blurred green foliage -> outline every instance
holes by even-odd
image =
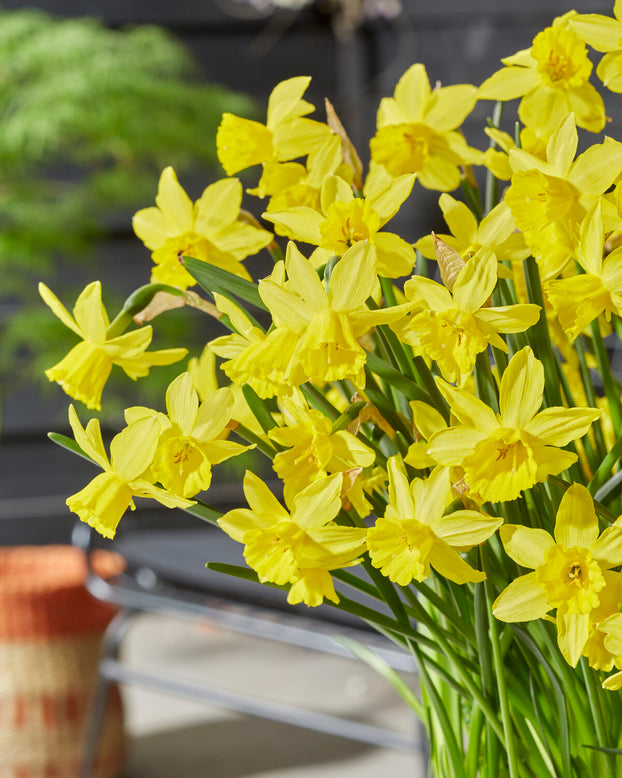
[[[59,19],[37,10],[0,11],[0,332],[0,372],[6,389],[6,376],[24,375],[28,365],[39,371],[43,350],[45,367],[72,345],[36,296],[36,279],[45,280],[70,308],[83,281],[95,278],[93,263],[86,263],[99,237],[111,229],[129,232],[132,211],[153,204],[161,169],[172,164],[178,172],[190,169],[201,174],[204,186],[206,169],[215,164],[215,133],[223,110],[249,116],[254,108],[249,98],[205,83],[187,49],[163,29],[148,25],[112,31],[91,18]],[[150,258],[146,248],[144,282],[149,280]],[[71,272],[70,257],[79,259],[75,275]],[[114,256],[106,262],[114,266]]]

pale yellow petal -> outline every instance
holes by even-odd
[[[536,88],[540,82],[536,69],[513,66],[508,66],[496,72],[482,83],[477,92],[477,99],[508,100],[518,98]]]
[[[453,386],[437,378],[437,386],[451,407],[452,412],[461,423],[479,432],[483,437],[497,429],[499,425],[492,409],[482,401],[470,392]]]
[[[112,439],[110,446],[112,468],[117,475],[127,481],[138,478],[152,463],[157,444],[161,431],[160,421],[155,417],[149,417],[134,422],[126,427]]]
[[[266,212],[262,214],[262,218],[275,224],[282,228],[288,237],[294,240],[306,242],[318,246],[321,242],[320,224],[324,221],[324,217],[319,213],[308,207],[295,207],[285,211],[271,212]]]
[[[416,174],[406,174],[392,179],[386,183],[384,187],[370,192],[367,196],[367,201],[373,208],[380,217],[381,227],[385,224],[396,214],[411,192],[416,178]]]
[[[399,80],[394,93],[395,100],[410,121],[420,121],[429,96],[431,92],[430,84],[424,64],[416,63],[409,68],[402,76]]]
[[[161,173],[156,201],[157,206],[166,216],[174,226],[178,235],[192,230],[194,219],[194,208],[192,202],[179,183],[174,170],[169,166]]]
[[[110,470],[108,458],[104,446],[98,419],[91,419],[87,425],[86,431],[82,426],[73,405],[70,405],[68,411],[70,424],[74,437],[80,448],[100,466],[105,470]]]
[[[433,435],[428,444],[428,453],[436,461],[446,466],[458,465],[471,453],[477,444],[486,438],[485,434],[477,430],[464,427],[453,427],[445,430],[441,430]]]
[[[502,622],[520,622],[543,618],[551,608],[548,604],[545,589],[536,582],[536,575],[534,571],[516,579],[501,593],[492,606],[493,615]]]
[[[353,310],[363,305],[372,292],[376,283],[375,254],[373,248],[367,241],[359,241],[349,248],[335,266],[331,276],[328,296],[331,308],[340,311]]]
[[[244,493],[251,509],[256,512],[270,517],[272,522],[276,524],[281,521],[289,520],[289,514],[269,489],[266,483],[250,471],[246,471],[243,482]]]
[[[488,300],[497,282],[497,260],[495,254],[488,248],[482,247],[466,264],[456,278],[453,289],[453,297],[455,306],[465,312],[472,313],[479,309]]]
[[[41,282],[39,282],[38,289],[40,295],[46,304],[61,321],[66,326],[80,337],[85,336],[65,307],[49,288]]]
[[[389,500],[390,504],[397,512],[401,519],[409,519],[415,517],[415,508],[408,480],[402,460],[396,456],[392,456],[387,463],[387,470],[389,477]]]
[[[477,221],[469,208],[463,203],[457,200],[447,193],[443,193],[438,200],[446,222],[453,235],[468,244],[476,242],[478,226]]]
[[[577,665],[582,653],[589,634],[589,614],[574,614],[558,611],[557,615],[558,643],[561,652],[565,660],[573,667]]]
[[[554,407],[545,409],[539,413],[525,425],[524,429],[530,434],[539,438],[545,443],[552,446],[565,446],[571,441],[579,438],[586,434],[592,423],[602,415],[602,410],[596,409],[575,407],[569,408]]]
[[[509,557],[523,567],[535,569],[544,563],[546,552],[555,542],[552,536],[543,529],[530,528],[519,525],[508,524],[501,527],[499,534],[505,550]]]
[[[109,324],[109,320],[101,298],[101,283],[97,281],[91,283],[81,292],[76,301],[73,311],[75,321],[86,339],[99,344],[106,340],[106,331]]]
[[[267,114],[267,126],[273,130],[284,121],[309,113],[314,110],[313,106],[301,99],[310,82],[312,77],[304,76],[299,76],[282,81],[273,89],[269,99]]]
[[[501,381],[500,392],[500,414],[504,425],[511,428],[522,429],[537,412],[542,403],[544,384],[544,371],[541,362],[536,359],[530,347],[525,347],[514,355],[504,373]]]
[[[201,442],[215,439],[224,429],[231,419],[234,405],[234,397],[232,391],[227,387],[221,387],[212,393],[207,400],[202,403],[198,410],[191,432],[192,436]]]
[[[462,548],[471,547],[483,543],[504,523],[502,518],[470,510],[460,510],[446,515],[436,520],[432,525],[432,529],[437,536],[451,546]]]
[[[397,278],[411,275],[416,258],[414,248],[398,235],[391,233],[377,232],[371,240],[376,257],[376,271],[378,275],[390,278]]]
[[[335,518],[341,507],[341,491],[344,478],[340,472],[332,476],[316,481],[297,494],[293,501],[292,518],[302,529],[309,530],[318,528]]]
[[[432,92],[428,101],[425,117],[426,123],[440,133],[453,130],[460,126],[468,115],[474,108],[477,97],[477,87],[467,84],[456,84],[447,86]]]
[[[206,188],[196,204],[196,213],[195,230],[202,235],[209,237],[222,229],[236,220],[239,214],[242,201],[242,185],[237,178],[226,178],[218,181]]]
[[[415,500],[415,515],[418,520],[429,525],[440,519],[446,507],[451,487],[448,468],[444,467],[437,467],[432,472],[430,476],[424,481],[420,496]]]
[[[169,386],[166,393],[166,404],[169,417],[180,429],[183,435],[190,435],[194,425],[199,405],[198,394],[194,388],[190,374],[186,372],[178,376]]]
[[[286,252],[286,266],[288,278],[293,288],[309,305],[312,310],[323,310],[327,304],[327,296],[323,285],[311,262],[304,257],[293,241],[289,241]]]
[[[485,573],[474,569],[452,548],[445,543],[439,540],[433,544],[428,556],[428,560],[430,564],[439,574],[460,585],[470,582],[475,583],[480,582],[486,579]]]
[[[598,519],[595,512],[592,498],[586,488],[580,484],[574,484],[564,493],[557,512],[555,528],[555,536],[556,542],[565,548],[576,546],[583,548],[589,548],[596,540],[598,536]]]
[[[320,197],[322,212],[326,215],[331,204],[335,202],[342,202],[346,203],[352,201],[354,197],[351,186],[339,176],[332,174],[325,176],[322,182]]]
[[[605,138],[604,143],[591,145],[584,153],[579,156],[573,165],[568,177],[569,181],[583,194],[598,196],[604,193],[618,177],[622,171],[622,144],[610,138]]]

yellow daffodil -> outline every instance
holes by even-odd
[[[187,369],[192,379],[192,383],[198,394],[200,402],[204,402],[219,389],[219,386],[216,373],[217,369],[215,353],[208,344],[204,348],[200,355],[189,360]],[[232,416],[232,420],[240,423],[257,435],[263,435],[263,429],[249,408],[240,386],[232,383],[229,388],[233,394],[234,402]]]
[[[331,381],[349,378],[361,387],[365,384],[364,368],[367,355],[357,340],[378,324],[392,322],[404,315],[412,305],[408,304],[371,311],[367,308],[366,301],[374,290],[377,282],[374,253],[367,241],[358,241],[346,252],[333,269],[327,291],[310,262],[290,242],[286,259],[288,281],[285,287],[268,278],[259,282],[259,293],[272,315],[275,328],[267,337],[266,342],[280,331],[289,339],[291,333],[295,333],[297,341],[283,379],[291,386],[297,386],[307,381]]]
[[[572,17],[568,26],[584,41],[596,50],[604,53],[597,67],[596,73],[606,87],[616,93],[622,92],[622,2],[615,0],[613,10],[614,18],[598,14],[578,14]]]
[[[521,97],[518,114],[522,122],[533,129],[538,134],[547,134],[555,130],[567,113],[573,113],[577,125],[592,132],[599,132],[605,127],[606,117],[603,99],[589,81],[592,68],[586,45],[569,26],[573,12],[555,20],[553,24],[536,35],[531,47],[501,60],[505,67],[495,73],[482,84],[477,93],[477,98],[506,101]]]
[[[478,223],[470,209],[463,203],[455,199],[445,192],[438,200],[446,222],[452,234],[448,235],[439,233],[437,236],[459,253],[466,262],[482,247],[487,247],[495,253],[498,262],[519,262],[527,258],[531,252],[526,246],[523,235],[516,230],[512,214],[506,203],[502,201],[494,208]],[[422,238],[413,245],[424,257],[435,259],[434,242],[432,235]],[[505,269],[500,265],[498,269],[500,275],[506,275]]]
[[[507,353],[507,346],[499,334],[521,332],[534,324],[539,318],[540,306],[525,304],[497,307],[484,307],[497,283],[497,261],[494,253],[483,247],[469,260],[458,274],[451,293],[445,286],[423,276],[414,276],[405,283],[404,290],[406,299],[417,304],[412,313],[392,326],[401,340],[421,349],[431,359],[436,361],[443,376],[449,381],[464,382],[474,367],[477,355],[492,345]]]
[[[221,369],[233,383],[239,386],[247,382],[260,397],[265,398],[289,393],[292,387],[284,378],[298,341],[298,334],[286,327],[274,328],[267,336],[259,327],[255,326],[240,308],[223,296],[215,294],[215,301],[219,310],[227,315],[237,331],[233,334],[222,336],[211,341],[208,346],[215,354],[227,360],[221,365]]]
[[[603,263],[604,231],[599,202],[590,211],[582,226],[580,242],[576,258],[586,273],[549,281],[542,286],[551,304],[555,311],[566,334],[573,339],[592,321],[604,312],[608,321],[613,313],[621,316],[622,308],[622,246],[611,252]]]
[[[536,134],[531,127],[523,127],[520,132],[520,142],[518,146],[512,136],[496,128],[486,127],[485,132],[498,148],[490,147],[484,152],[483,164],[500,180],[510,180],[512,173],[508,157],[510,151],[518,147],[542,160],[546,161],[546,146],[552,132],[541,135]]]
[[[602,571],[605,581],[605,587],[598,593],[599,605],[589,612],[588,637],[581,654],[586,657],[590,666],[595,669],[609,671],[614,667],[622,668],[622,650],[614,654],[607,646],[609,636],[615,632],[621,635],[622,621],[619,609],[622,602],[622,586],[620,573],[606,569]]]
[[[84,489],[68,498],[66,502],[70,510],[76,513],[82,521],[86,522],[106,538],[114,537],[118,523],[127,508],[135,509],[133,496],[153,498],[167,507],[187,508],[194,503],[153,485],[153,479],[146,478],[156,449],[161,430],[160,421],[155,418],[144,418],[130,424],[113,438],[110,445],[110,460],[105,450],[98,420],[92,418],[84,429],[80,423],[74,408],[69,406],[69,419],[75,439],[86,455],[105,471],[95,477]]]
[[[364,550],[366,530],[336,524],[334,520],[341,508],[342,473],[337,474],[314,482],[295,496],[291,504],[291,513],[284,508],[269,490],[265,483],[251,472],[247,472],[244,481],[244,492],[250,508],[232,510],[222,516],[218,525],[235,540],[244,544],[244,556],[249,566],[257,572],[262,582],[272,582],[280,585],[292,584],[287,599],[290,604],[302,602],[310,606],[318,606],[325,598],[335,602],[339,602],[329,570],[354,565]]]
[[[326,175],[323,181],[321,192],[321,211],[302,206],[264,213],[262,217],[278,226],[282,232],[294,240],[303,241],[319,247],[310,260],[316,267],[324,264],[333,256],[342,256],[352,246],[359,242],[367,241],[374,254],[377,274],[394,279],[411,273],[416,256],[411,245],[395,234],[379,231],[395,215],[412,190],[415,176],[405,175],[391,180],[374,166],[366,180],[362,197],[355,197],[351,185],[337,175]]]
[[[578,662],[589,636],[589,614],[600,605],[600,594],[607,583],[603,572],[622,563],[622,521],[618,520],[599,535],[598,521],[591,496],[585,487],[574,483],[563,496],[556,515],[554,537],[544,530],[509,524],[501,528],[500,536],[507,554],[520,565],[534,570],[514,580],[499,596],[493,605],[493,613],[500,621],[517,622],[543,618],[553,608],[557,609],[556,617],[559,647],[566,661],[573,666]]]
[[[459,465],[464,468],[466,484],[486,501],[499,502],[517,499],[522,491],[563,471],[576,461],[578,455],[560,448],[583,436],[603,411],[597,409],[576,407],[551,407],[538,412],[542,402],[544,383],[544,369],[528,346],[513,356],[503,375],[500,386],[500,412],[497,416],[491,408],[471,393],[438,380],[438,385],[460,425],[436,432],[430,440],[429,451],[431,456],[444,465]]]
[[[226,386],[215,391],[201,404],[188,372],[177,377],[168,387],[166,397],[168,417],[165,421],[152,459],[151,470],[155,479],[169,491],[187,498],[195,496],[198,492],[209,488],[212,477],[212,466],[246,451],[249,447],[222,438],[232,417],[234,402],[232,393]],[[144,409],[147,417],[162,417],[157,412]]]
[[[577,249],[581,224],[588,211],[609,188],[622,172],[622,144],[609,138],[602,143],[593,145],[575,159],[578,138],[572,115],[568,115],[548,141],[546,162],[520,149],[510,151],[509,158],[513,173],[510,186],[505,197],[517,227],[522,231],[526,243],[539,263],[542,277],[548,279],[558,274]],[[620,219],[612,204],[603,203],[603,216],[606,230],[614,229]]]
[[[350,183],[353,178],[353,170],[343,162],[342,140],[338,135],[330,135],[316,150],[309,154],[305,165],[298,162],[264,162],[262,175],[257,187],[248,192],[261,198],[270,197],[266,211],[276,212],[296,207],[307,207],[317,211],[321,211],[321,186],[326,175],[336,174]],[[281,235],[286,233],[276,225],[276,232]]]
[[[370,141],[371,159],[382,166],[393,176],[415,173],[423,187],[449,192],[459,186],[461,177],[459,166],[482,163],[482,153],[468,145],[458,129],[475,105],[477,91],[475,86],[463,84],[431,89],[425,67],[421,64],[415,64],[408,69],[400,79],[395,89],[394,96],[382,99],[377,116],[377,133]]]
[[[238,117],[230,113],[224,113],[217,134],[217,156],[228,176],[255,165],[274,161],[283,162],[305,156],[316,149],[332,133],[327,125],[304,117],[314,110],[314,106],[301,98],[310,84],[310,77],[299,76],[283,81],[274,88],[269,99],[266,124]]]
[[[295,495],[314,481],[334,473],[358,470],[357,476],[362,468],[371,466],[375,460],[375,452],[346,430],[332,431],[333,421],[319,411],[309,407],[300,394],[293,393],[291,397],[280,398],[279,403],[282,425],[271,430],[268,434],[270,439],[287,449],[274,456],[273,465],[275,472],[284,483],[284,495],[286,503],[291,503]],[[351,487],[346,491],[348,495]]]
[[[246,221],[241,217],[242,185],[237,179],[222,179],[207,187],[197,202],[193,203],[179,183],[172,167],[166,167],[160,178],[156,206],[138,210],[133,219],[133,227],[136,234],[151,251],[155,266],[152,272],[152,280],[185,288],[197,283],[179,261],[185,255],[207,262],[244,278],[251,278],[240,261],[256,253],[272,241],[272,234]]]
[[[384,517],[377,519],[375,525],[368,530],[367,544],[372,564],[393,582],[406,587],[412,580],[422,581],[429,576],[431,567],[443,576],[459,584],[485,580],[485,574],[472,568],[460,555],[456,548],[463,550],[482,543],[490,537],[502,523],[502,519],[470,510],[459,510],[445,515],[450,498],[451,485],[447,468],[437,467],[427,480],[416,479],[409,483],[401,459],[392,456],[388,462],[389,484],[389,501]]]
[[[188,353],[184,347],[150,352],[146,351],[152,339],[152,329],[149,325],[110,339],[107,334],[109,319],[101,299],[101,282],[92,282],[80,294],[73,309],[73,317],[45,284],[39,283],[39,292],[44,301],[62,322],[66,326],[82,339],[59,363],[44,372],[49,380],[57,382],[67,394],[85,404],[88,408],[100,410],[102,392],[113,366],[118,365],[133,380],[148,374],[150,367],[156,365],[168,365],[184,357]]]

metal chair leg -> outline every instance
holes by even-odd
[[[107,659],[117,659],[121,642],[130,624],[131,619],[138,611],[127,609],[121,609],[113,618],[105,631],[100,651],[97,680],[90,708],[90,713],[85,735],[79,774],[77,778],[92,778],[96,760],[110,689],[113,681],[105,676],[101,669]]]

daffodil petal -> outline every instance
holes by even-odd
[[[500,408],[500,414],[504,425],[517,429],[522,429],[541,407],[544,387],[544,370],[541,362],[536,359],[530,347],[525,347],[514,355],[504,373],[501,381],[499,402]]]
[[[528,621],[544,617],[552,607],[548,605],[545,589],[536,582],[536,573],[532,572],[515,579],[501,593],[492,606],[493,615],[502,622],[519,622]]]
[[[429,564],[441,575],[457,584],[462,584],[470,582],[480,582],[486,579],[485,573],[474,569],[452,548],[447,544],[438,539],[432,546],[428,556]]]
[[[531,528],[518,525],[507,524],[501,527],[499,534],[505,550],[509,557],[521,566],[534,569],[544,564],[546,552],[555,542],[552,536],[543,529]]]
[[[503,522],[502,518],[470,510],[460,510],[440,517],[432,523],[432,528],[436,536],[451,546],[464,548],[481,544],[489,538],[500,527]]]
[[[565,446],[571,441],[579,438],[586,434],[592,423],[602,415],[602,411],[598,409],[576,407],[570,408],[553,407],[542,410],[524,426],[525,431],[539,438],[548,445],[555,446]]]

